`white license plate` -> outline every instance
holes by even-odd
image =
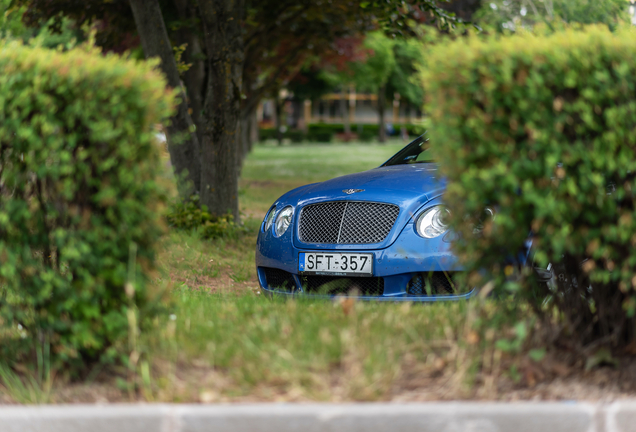
[[[350,276],[372,276],[373,266],[373,254],[361,253],[347,253],[305,252],[299,254],[299,271],[305,274],[333,275]]]

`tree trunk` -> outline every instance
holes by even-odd
[[[275,109],[275,124],[277,135],[278,145],[282,145],[283,138],[282,127],[282,102],[279,97],[274,97]]]
[[[448,11],[456,14],[456,16],[466,21],[472,21],[472,17],[475,12],[480,8],[482,4],[482,0],[453,0],[449,3],[439,2],[439,7]]]
[[[249,142],[248,153],[253,150],[254,143],[259,140],[259,128],[257,116],[257,111],[255,108],[251,114],[250,121],[251,126],[250,131],[250,138]]]
[[[254,104],[254,101],[246,98],[242,102],[240,123],[241,121],[241,145],[240,149],[241,153],[239,171],[240,171],[247,156],[252,148],[254,132],[254,127],[252,119],[255,118],[258,105],[258,103]],[[254,86],[247,79],[246,81],[245,72],[244,70],[243,85],[244,93]]]
[[[243,59],[244,53],[242,29],[244,6],[243,0],[218,0],[207,2],[198,2],[203,26],[209,71],[207,90],[204,108],[204,125],[202,149],[201,203],[207,206],[213,216],[222,216],[230,212],[236,222],[240,222],[238,207],[238,148],[240,136],[239,123],[240,113]]]
[[[240,120],[240,138],[239,147],[240,157],[238,158],[239,162],[238,170],[240,174],[240,172],[244,162],[249,152],[250,146],[249,142],[251,133],[251,124],[250,113],[242,112]]]
[[[176,63],[159,5],[157,0],[130,0],[130,4],[141,41],[146,57],[159,57],[161,61],[161,68],[167,79],[168,85],[180,92],[181,102],[178,106],[177,112],[171,119],[167,132],[168,148],[171,160],[178,183],[180,196],[185,199],[200,190],[200,173],[201,173],[199,144],[188,109],[187,101],[180,79]]]
[[[343,117],[344,131],[347,136],[350,134],[351,130],[348,111],[347,109],[348,103],[347,96],[344,85],[341,90],[340,107],[341,112]]]
[[[178,45],[188,44],[183,56],[184,63],[191,64],[190,68],[183,74],[183,81],[188,99],[188,104],[191,110],[191,117],[197,129],[196,132],[199,143],[202,143],[202,132],[204,128],[202,116],[203,98],[205,79],[205,65],[203,59],[204,57],[200,41],[195,28],[192,26],[182,26],[177,32]],[[178,11],[179,19],[184,22],[192,21],[197,19],[196,10],[193,4],[190,0],[173,0]]]
[[[382,85],[379,90],[378,95],[378,102],[379,124],[379,141],[382,143],[386,142],[386,133],[384,115],[385,117],[385,96],[386,90],[385,85]]]

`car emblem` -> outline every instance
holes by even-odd
[[[362,192],[365,190],[361,189],[347,189],[343,190],[343,192],[349,195],[360,192]]]

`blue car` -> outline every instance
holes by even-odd
[[[447,221],[448,212],[441,199],[446,183],[436,175],[437,168],[425,138],[419,137],[378,168],[296,188],[280,197],[270,208],[261,226],[257,241],[256,254],[257,275],[263,292],[267,294],[320,296],[331,297],[336,295],[355,296],[359,299],[385,301],[423,301],[456,300],[470,297],[475,291],[454,283],[456,276],[462,269],[451,250],[453,232],[448,230]]]

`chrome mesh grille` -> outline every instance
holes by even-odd
[[[322,243],[337,244],[338,240],[342,218],[346,204],[345,202],[329,202],[318,204],[310,205],[303,208],[300,216],[299,237],[301,241],[311,243]]]
[[[362,244],[379,243],[387,237],[396,220],[399,213],[399,207],[390,204],[367,202],[348,202],[336,201],[309,205],[303,208],[300,215],[299,230],[299,237],[302,242],[309,243],[348,244]]]

